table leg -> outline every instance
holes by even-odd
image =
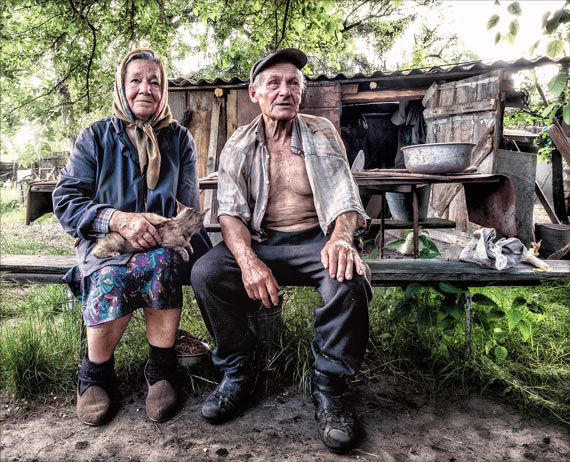
[[[383,258],[384,241],[385,221],[385,215],[386,205],[385,192],[381,193],[382,200],[381,215],[380,232],[379,230],[380,236],[380,245],[379,243],[380,251],[380,258]]]
[[[419,258],[419,209],[417,189],[415,186],[412,186],[412,196],[413,218],[413,233],[414,255],[415,259]]]

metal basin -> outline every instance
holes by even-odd
[[[473,143],[463,143],[453,142],[446,143],[422,144],[402,147],[406,169],[412,173],[431,174],[454,173],[462,172],[470,166],[472,149],[476,145]]]

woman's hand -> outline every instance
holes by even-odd
[[[134,248],[139,251],[159,246],[162,241],[160,236],[154,225],[160,223],[160,217],[156,218],[151,215],[146,214],[125,212],[117,210],[112,215],[109,224],[110,231],[117,232],[131,243]]]

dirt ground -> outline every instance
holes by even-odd
[[[174,418],[164,424],[154,424],[146,416],[144,408],[144,389],[122,399],[122,404],[114,419],[103,427],[88,427],[79,422],[74,413],[74,403],[67,403],[59,398],[23,414],[14,408],[19,404],[2,396],[0,457],[2,461],[158,461],[245,461],[249,462],[288,461],[292,462],[350,460],[375,461],[562,461],[570,458],[570,433],[568,428],[539,419],[523,420],[516,410],[480,396],[461,396],[452,391],[431,400],[422,392],[416,392],[404,379],[388,376],[379,376],[369,383],[356,385],[353,395],[354,408],[362,424],[364,436],[351,454],[340,456],[328,452],[319,439],[314,420],[312,403],[293,386],[284,387],[271,383],[268,391],[255,397],[251,406],[233,421],[217,426],[210,425],[199,417],[200,407],[209,390],[182,396],[180,410]]]

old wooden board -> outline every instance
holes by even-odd
[[[461,286],[512,285],[531,285],[543,280],[552,281],[570,280],[570,260],[557,260],[547,261],[553,270],[549,272],[536,271],[532,266],[522,264],[508,270],[501,271],[486,269],[473,264],[452,260],[391,259],[377,260],[365,259],[372,271],[372,285],[391,286],[405,285],[414,282],[429,284],[441,282],[450,282]],[[59,283],[63,282],[61,278],[70,268],[76,264],[76,258],[71,256],[3,255],[0,258],[0,281],[5,282],[40,283]]]
[[[570,280],[570,261],[562,260],[547,261],[553,270],[548,272],[537,271],[531,266],[524,264],[520,264],[516,267],[501,271],[483,268],[471,263],[452,260],[392,259],[384,259],[382,260],[366,260],[371,269],[373,285],[390,286],[415,282],[422,284],[434,284],[440,282],[449,282],[461,286],[481,286],[494,285],[498,286],[523,285],[532,285],[544,280],[554,281],[559,280]]]
[[[319,82],[319,85],[308,85],[301,101],[300,112],[303,113],[324,117],[331,121],[340,134],[341,94],[341,88],[339,82]]]
[[[186,92],[182,91],[177,92],[170,92],[168,96],[168,102],[172,115],[173,119],[174,119],[181,123],[184,117],[184,111],[187,106],[186,101]]]
[[[204,177],[207,173],[208,154],[210,141],[210,129],[212,108],[212,104],[214,100],[214,93],[210,90],[204,91],[189,91],[187,97],[188,101],[187,106],[192,111],[189,123],[187,127],[193,136],[196,144],[197,156],[197,163],[198,177]]]
[[[473,161],[479,172],[494,173],[495,154],[493,154],[497,146],[498,115],[501,111],[500,75],[497,71],[459,81],[432,85],[423,101],[425,108],[424,114],[427,124],[427,143],[460,142],[472,142],[476,144]],[[459,230],[467,231],[470,226],[468,219],[464,192],[456,185],[439,185],[434,187],[432,198],[432,206],[443,217],[455,221]]]

